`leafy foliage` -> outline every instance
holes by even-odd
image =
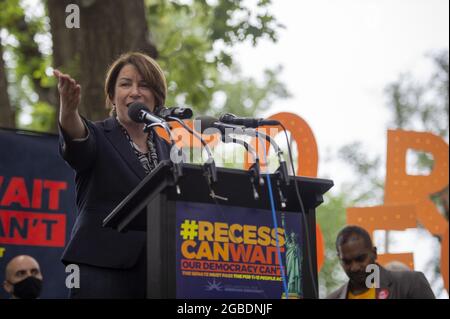
[[[388,106],[391,110],[393,114],[393,119],[391,125],[400,129],[411,130],[428,131],[441,136],[448,140],[449,128],[449,65],[448,50],[430,54],[430,56],[433,61],[435,69],[434,73],[427,83],[419,83],[408,73],[402,74],[396,82],[389,84],[386,88],[386,92],[388,99]]]
[[[317,213],[316,215],[317,221],[320,225],[324,239],[325,249],[325,254],[324,263],[319,274],[319,294],[322,299],[340,286],[345,280],[345,276],[336,253],[335,243],[337,235],[340,229],[343,228],[346,222],[346,217],[345,208],[353,204],[348,201],[347,195],[345,192],[341,192],[337,195],[327,194],[325,196],[325,202],[317,208]]]
[[[8,80],[11,93],[10,96],[11,104],[20,110],[28,108],[36,108],[33,113],[39,112],[44,104],[51,104],[56,100],[52,99],[51,89],[55,84],[54,78],[48,76],[46,71],[51,64],[51,56],[47,50],[40,48],[40,44],[42,40],[49,37],[49,26],[45,15],[34,14],[32,15],[27,15],[19,0],[0,1],[0,29],[4,35],[2,43],[4,47],[5,54],[8,58],[7,62]],[[39,130],[47,131],[51,127],[36,125]],[[26,125],[23,125],[19,119],[19,127],[30,128]],[[41,116],[49,116],[55,113],[48,113],[44,112]],[[44,121],[50,123],[51,119]]]
[[[255,8],[246,7],[241,0],[221,0],[215,1],[195,0],[189,1],[143,0],[147,11],[147,19],[150,31],[159,51],[158,61],[167,73],[169,91],[167,106],[180,105],[192,107],[198,112],[213,114],[230,111],[244,115],[252,115],[268,108],[275,97],[286,98],[290,95],[277,77],[282,68],[274,66],[272,70],[264,70],[264,79],[261,83],[251,78],[243,78],[233,58],[232,46],[247,40],[256,45],[260,39],[266,38],[276,42],[278,30],[282,27],[269,12],[271,1],[266,0],[258,1]],[[0,28],[3,32],[3,43],[7,57],[8,73],[12,105],[21,110],[30,110],[35,115],[44,112],[33,119],[48,116],[55,116],[54,112],[43,111],[43,103],[54,106],[58,102],[54,99],[55,82],[48,70],[52,63],[50,29],[45,8],[46,2],[37,2],[38,10],[24,10],[25,2],[17,0],[0,2]],[[41,126],[42,123],[30,126],[40,130],[47,131],[53,126]],[[52,123],[53,119],[47,119],[44,123]],[[19,124],[29,129],[30,125]]]
[[[168,105],[183,105],[192,107],[199,112],[214,115],[220,112],[233,112],[245,115],[252,115],[269,107],[274,97],[287,98],[289,94],[283,84],[278,81],[277,76],[281,70],[280,66],[264,72],[265,79],[261,84],[250,78],[243,78],[230,50],[233,45],[250,39],[255,46],[261,38],[267,37],[274,41],[277,41],[276,30],[282,25],[276,24],[273,16],[268,15],[267,11],[270,1],[259,1],[258,8],[267,12],[253,14],[249,8],[244,7],[241,1],[221,0],[214,4],[199,0],[192,1],[190,5],[182,4],[178,1],[159,1],[147,1],[149,27],[159,51],[158,61],[167,72],[169,92]],[[224,98],[218,100],[221,94]]]

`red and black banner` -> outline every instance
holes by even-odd
[[[76,216],[74,174],[71,168],[63,161],[58,152],[58,135],[0,129],[0,282],[4,280],[6,264],[15,256],[25,254],[33,256],[40,264],[44,279],[44,283],[41,298],[67,298],[68,292],[65,283],[66,276],[65,267],[60,260],[64,248],[70,237],[70,231]],[[10,298],[4,290],[0,289],[0,298]]]

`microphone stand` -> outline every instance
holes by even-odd
[[[286,161],[285,161],[283,156],[283,152],[279,146],[271,136],[253,129],[247,129],[244,131],[250,130],[255,133],[256,136],[260,136],[264,138],[265,140],[269,141],[270,144],[273,145],[277,155],[280,165],[278,169],[277,168],[277,172],[279,172],[280,177],[282,180],[287,186],[290,184],[288,171]]]
[[[207,151],[208,157],[207,161],[203,164],[204,174],[205,178],[206,176],[207,181],[210,191],[210,197],[214,199],[220,199],[226,201],[228,200],[228,198],[215,194],[213,186],[218,180],[217,174],[217,170],[213,156],[211,151],[209,147],[206,143],[201,136],[191,129],[181,120],[175,117],[169,116],[168,119],[178,122],[181,126],[194,136],[200,141]]]
[[[284,194],[281,188],[281,184],[282,182],[287,186],[290,184],[288,171],[286,162],[283,156],[283,152],[279,146],[272,137],[264,133],[258,131],[255,129],[246,128],[243,130],[245,134],[259,138],[263,138],[267,141],[272,145],[273,145],[279,161],[280,166],[279,166],[274,175],[277,175],[276,184],[278,193],[280,198],[281,205],[284,209],[286,207],[287,199]]]
[[[285,161],[283,156],[283,152],[277,143],[268,135],[258,131],[252,128],[246,128],[242,126],[233,125],[231,124],[221,123],[223,128],[221,131],[225,132],[226,135],[226,128],[233,129],[234,131],[229,133],[238,134],[243,134],[254,137],[259,138],[257,139],[263,138],[269,142],[270,144],[274,146],[280,165],[278,169],[276,170],[274,175],[277,176],[276,183],[277,188],[280,199],[281,205],[284,209],[286,207],[287,199],[282,190],[281,185],[282,181],[287,187],[290,184],[286,161]]]
[[[253,195],[255,200],[259,200],[259,195],[256,189],[256,186],[264,186],[264,180],[261,176],[260,171],[260,162],[259,157],[257,153],[253,147],[243,140],[232,137],[229,134],[225,133],[222,136],[222,141],[225,143],[234,143],[239,144],[245,147],[247,151],[253,155],[255,159],[255,163],[252,164],[249,169],[250,180],[253,190]]]

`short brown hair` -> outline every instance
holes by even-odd
[[[165,106],[164,105],[167,93],[167,86],[165,76],[161,68],[155,60],[147,55],[139,52],[128,52],[123,54],[111,64],[107,72],[104,89],[106,98],[106,107],[112,109],[111,113],[114,112],[112,100],[114,96],[116,80],[121,69],[128,64],[134,65],[143,78],[149,85],[152,90],[155,97],[155,107]]]

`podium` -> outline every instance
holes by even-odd
[[[174,174],[174,167],[170,161],[161,161],[137,186],[103,221],[103,226],[113,228],[120,232],[133,231],[145,231],[147,240],[147,298],[231,298],[242,299],[283,298],[285,290],[282,279],[283,269],[290,296],[292,290],[298,298],[316,298],[312,284],[318,287],[317,272],[315,208],[323,202],[323,194],[333,186],[332,180],[290,176],[288,184],[280,182],[277,174],[268,174],[272,185],[277,229],[274,220],[266,174],[262,174],[265,184],[261,186],[252,182],[248,171],[235,169],[217,168],[217,182],[211,185],[206,177],[203,165],[181,164],[182,176]],[[297,183],[305,211],[301,212],[294,184],[294,178]],[[304,221],[306,221],[310,238],[306,237]],[[312,257],[312,263],[307,262]]]

